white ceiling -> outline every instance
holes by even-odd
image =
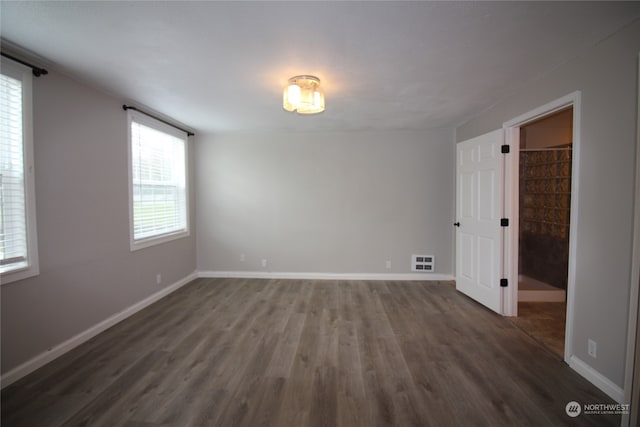
[[[1,38],[44,58],[46,65],[77,77],[123,98],[150,107],[200,132],[295,130],[310,131],[384,129],[421,129],[456,126],[607,37],[640,16],[640,2],[191,2],[25,2],[1,1]],[[298,116],[282,110],[282,89],[289,77],[300,73],[320,76],[325,90],[327,110],[318,116]]]

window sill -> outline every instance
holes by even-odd
[[[132,240],[130,243],[130,250],[134,251],[158,245],[190,236],[190,232],[188,231],[183,231],[174,233],[166,234],[159,236],[138,240]]]
[[[4,272],[0,273],[0,285],[4,285],[39,275],[39,270],[38,266],[34,265],[28,266],[15,268]]]

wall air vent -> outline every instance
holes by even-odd
[[[411,270],[413,272],[433,272],[435,269],[435,260],[434,256],[430,255],[412,255]]]

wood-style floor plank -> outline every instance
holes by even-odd
[[[331,426],[552,426],[561,425],[613,426],[621,423],[618,415],[581,415],[576,420],[565,415],[565,406],[570,400],[582,403],[612,403],[610,399],[511,322],[456,292],[449,282],[341,281],[234,279],[198,279],[1,391],[1,421],[3,426],[84,426],[133,427],[190,426],[312,427]]]

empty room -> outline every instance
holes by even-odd
[[[296,426],[640,426],[640,366],[638,304],[640,280],[640,153],[638,145],[640,28],[640,2],[344,1],[0,1],[0,226],[1,426]]]

